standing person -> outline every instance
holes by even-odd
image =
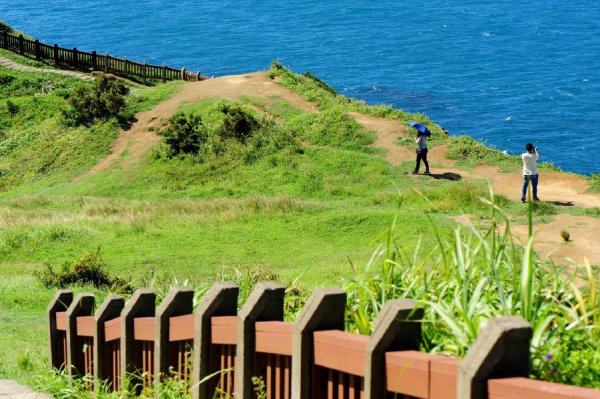
[[[428,175],[430,174],[429,165],[427,159],[427,151],[428,153],[427,144],[427,136],[419,132],[416,139],[417,146],[416,153],[416,164],[415,169],[411,174],[418,174],[421,160],[423,160],[426,169],[424,174]]]
[[[528,143],[526,146],[526,152],[522,154],[523,168],[523,180],[521,194],[521,202],[525,203],[528,184],[531,180],[534,201],[539,201],[537,190],[538,184],[538,179],[537,162],[540,158],[538,148],[534,147],[532,143]]]

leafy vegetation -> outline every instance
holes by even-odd
[[[126,103],[125,96],[129,93],[129,89],[121,81],[103,75],[95,79],[92,86],[81,84],[76,86],[72,94],[68,97],[68,101],[71,107],[65,113],[67,120],[77,126],[82,125],[88,126],[98,121],[105,121],[115,117],[121,116],[121,112],[125,109]]]

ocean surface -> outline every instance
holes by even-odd
[[[0,18],[17,28],[47,43],[122,56],[131,59],[201,71],[205,75],[239,74],[268,68],[272,60],[278,60],[297,72],[310,71],[325,80],[342,93],[372,103],[388,104],[412,112],[422,112],[443,126],[452,134],[467,134],[511,154],[521,153],[526,143],[531,141],[539,147],[542,158],[570,171],[587,174],[600,172],[600,0],[535,0],[525,1],[490,0],[344,1],[328,1],[134,0],[0,0]]]

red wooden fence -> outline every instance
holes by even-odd
[[[600,391],[533,380],[510,374],[512,369],[509,363],[501,364],[501,374],[494,374],[495,363],[473,371],[481,381],[464,380],[473,370],[473,358],[468,354],[463,360],[411,350],[388,350],[393,346],[384,346],[381,373],[376,375],[370,345],[376,335],[382,338],[376,322],[374,336],[367,336],[313,326],[309,341],[311,349],[310,378],[309,388],[297,398],[348,399],[372,398],[373,384],[380,384],[383,398],[413,398],[448,399],[460,397],[465,385],[479,384],[479,388],[487,396],[468,396],[472,398],[497,399],[536,398],[553,399],[600,399]],[[96,363],[93,353],[95,329],[103,329],[105,362],[98,375],[116,390],[120,390],[122,374],[121,355],[124,351],[122,317],[116,317],[97,324],[92,316],[76,316],[79,297],[64,311],[69,304],[57,305],[56,300],[49,307],[52,367],[60,367],[73,358],[75,362],[66,366],[78,370],[73,375],[93,374]],[[292,368],[295,354],[303,353],[299,333],[300,324],[269,319],[269,309],[254,323],[252,375],[263,379],[268,399],[291,399],[293,389],[304,389],[303,385],[294,383],[299,371]],[[207,384],[209,397],[232,398],[236,390],[236,380],[244,377],[240,370],[233,370],[243,353],[239,351],[241,316],[210,316],[210,344],[207,348],[209,361],[208,372],[195,381],[215,375],[201,384]],[[171,376],[187,382],[185,390],[191,390],[195,398],[200,398],[198,386],[190,385],[196,364],[192,365],[194,344],[197,340],[196,316],[192,313],[169,317],[168,343],[166,347]],[[157,383],[160,373],[157,365],[158,313],[156,317],[133,317],[133,365],[147,387]],[[481,358],[507,362],[520,357],[513,352],[523,348],[515,343],[519,338],[508,328],[498,335],[501,345],[491,342],[489,353]],[[68,328],[72,316],[76,322],[75,347],[83,356],[77,357],[69,356]],[[398,336],[403,336],[397,331],[382,331],[393,338],[381,341],[390,343]],[[274,307],[283,307],[283,301],[269,304]],[[315,310],[309,299],[307,313]],[[489,339],[489,334],[484,330],[481,339]],[[487,328],[497,328],[491,320]],[[483,349],[478,340],[473,347]],[[65,291],[56,296],[65,299]],[[503,358],[504,352],[510,352],[511,356]],[[529,355],[527,351],[522,357],[527,361]],[[344,311],[343,307],[330,314]]]

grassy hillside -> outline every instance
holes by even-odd
[[[130,287],[151,286],[163,293],[172,285],[185,282],[202,290],[213,281],[228,277],[248,286],[259,279],[279,279],[303,293],[315,286],[344,283],[352,294],[348,325],[357,331],[369,331],[369,321],[379,309],[368,306],[366,296],[384,286],[394,286],[393,294],[431,301],[430,291],[402,285],[404,281],[422,281],[431,270],[431,283],[446,284],[449,303],[456,287],[473,294],[471,283],[456,283],[447,272],[458,265],[442,263],[439,249],[456,239],[452,217],[466,212],[490,220],[488,188],[481,182],[409,178],[412,162],[392,167],[384,158],[381,150],[370,146],[375,136],[346,114],[350,111],[399,120],[419,120],[431,126],[438,143],[461,148],[461,142],[444,136],[439,127],[422,115],[412,115],[387,107],[373,107],[342,97],[313,75],[297,75],[275,64],[269,72],[281,83],[316,103],[320,112],[314,113],[298,109],[282,98],[269,101],[245,95],[236,102],[216,98],[181,106],[177,116],[160,128],[165,139],[135,162],[119,164],[95,174],[85,173],[109,152],[112,141],[136,114],[175,94],[182,84],[176,83],[141,89],[127,96],[126,108],[118,116],[86,126],[74,126],[65,116],[77,86],[91,84],[48,74],[29,74],[0,69],[0,162],[0,292],[0,323],[7,327],[0,336],[0,377],[27,381],[44,370],[46,344],[44,310],[55,289],[42,286],[33,273],[78,260],[98,249],[109,272],[130,282]],[[490,282],[488,303],[458,342],[451,338],[457,334],[446,326],[438,336],[429,327],[425,349],[461,355],[489,316],[500,314],[521,314],[520,301],[500,306],[494,292],[498,282],[489,277],[496,257],[476,251],[468,266],[477,278]],[[524,249],[515,246],[514,252],[496,253],[505,277],[519,271]],[[369,262],[380,243],[396,243],[378,255],[399,265],[390,281],[385,272]],[[477,147],[476,157],[514,167],[514,160],[506,159],[492,150]],[[566,317],[553,308],[553,325],[544,325],[540,336],[548,337],[563,328]],[[502,197],[492,197],[494,205],[525,216],[527,211]],[[571,373],[552,375],[544,364],[538,364],[535,376],[566,381]],[[572,333],[586,362],[590,339],[584,334]],[[549,204],[533,209],[535,221],[557,211]],[[465,246],[482,248],[476,232],[466,238]],[[76,291],[93,289],[100,301],[109,289],[74,286]],[[443,319],[433,312],[431,325],[443,326]],[[552,269],[550,265],[540,262],[540,271]],[[540,312],[548,310],[537,295]],[[590,386],[590,378],[573,381]],[[456,318],[461,309],[447,308]],[[386,239],[393,224],[392,240]],[[565,369],[574,366],[565,360]]]

